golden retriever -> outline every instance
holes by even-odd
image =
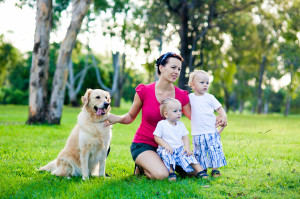
[[[110,110],[110,97],[109,93],[100,89],[88,89],[82,99],[83,104],[82,109],[77,118],[77,124],[72,131],[65,146],[59,154],[57,158],[45,166],[40,168],[39,170],[51,171],[51,174],[58,176],[78,176],[82,175],[83,180],[89,179],[89,175],[98,176],[105,176],[105,165],[107,153],[110,143],[112,134],[111,133],[111,126],[106,126],[104,125]]]

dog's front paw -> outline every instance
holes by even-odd
[[[82,179],[85,180],[89,180],[89,176],[82,176]]]

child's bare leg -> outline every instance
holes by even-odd
[[[174,172],[173,167],[173,165],[170,165],[169,173],[173,173]]]
[[[203,172],[203,167],[199,164],[192,164],[194,163],[190,164],[192,168],[196,171],[197,175],[195,176],[199,178],[201,177],[202,178],[206,178],[204,179],[208,178],[208,176],[204,170]]]
[[[212,168],[212,171],[211,176],[214,177],[220,177],[221,175],[220,170],[219,172],[218,168]]]
[[[177,179],[176,174],[175,174],[173,169],[173,165],[170,165],[169,174],[169,179],[168,177],[169,181],[176,181]]]
[[[203,169],[201,165],[199,164],[193,164],[193,163],[189,165],[198,173],[201,171],[203,171]]]

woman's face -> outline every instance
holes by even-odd
[[[179,75],[181,70],[182,62],[176,58],[172,57],[170,57],[169,59],[168,57],[168,62],[165,66],[159,65],[161,73],[160,78],[163,78],[173,83],[174,82],[175,82]]]

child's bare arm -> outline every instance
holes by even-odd
[[[223,127],[227,126],[227,117],[226,113],[222,107],[219,107],[216,111],[218,112],[219,116],[217,117],[216,126],[217,127],[221,126]]]
[[[162,138],[155,135],[154,134],[154,139],[156,143],[165,149],[167,149],[165,150],[171,154],[173,154],[173,150],[168,143],[163,140]]]
[[[189,156],[192,155],[192,151],[190,149],[190,144],[188,135],[186,135],[182,137],[184,146],[184,150],[183,153],[185,153]]]

